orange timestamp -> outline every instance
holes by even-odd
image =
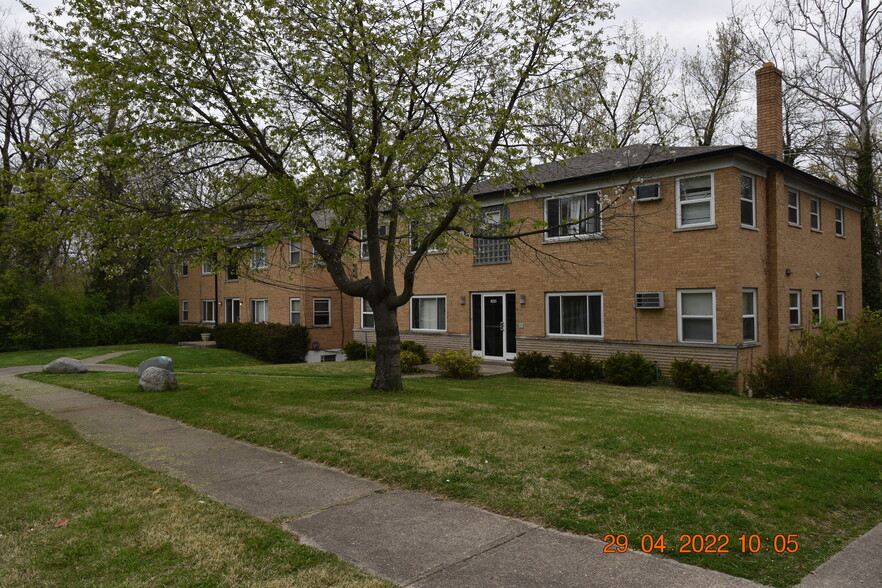
[[[675,553],[705,553],[709,554],[773,552],[780,553],[795,553],[799,550],[798,534],[779,534],[766,536],[754,534],[737,536],[734,540],[724,534],[681,534],[676,543],[669,544],[664,534],[656,535],[645,534],[641,536],[639,549],[646,553],[671,551]],[[623,534],[608,534],[603,537],[604,544],[603,553],[623,553],[631,549],[628,536]]]

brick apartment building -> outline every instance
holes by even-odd
[[[217,267],[216,261],[192,259],[185,260],[179,270],[180,324],[202,324],[206,326],[234,322],[268,322],[303,325],[309,328],[312,344],[322,350],[338,350],[351,338],[354,318],[352,300],[338,291],[328,273],[317,264],[308,239],[297,239],[270,246],[251,247],[242,267]],[[308,360],[318,361],[321,355],[311,351]]]
[[[417,273],[414,299],[398,311],[403,338],[425,344],[430,351],[462,347],[488,359],[511,360],[517,352],[536,350],[553,354],[586,351],[600,359],[620,350],[638,351],[665,369],[674,358],[692,358],[719,368],[747,370],[756,358],[785,349],[820,316],[842,321],[861,310],[860,211],[865,202],[853,194],[784,163],[781,105],[781,73],[770,63],[757,72],[758,150],[740,146],[667,148],[651,145],[637,145],[536,167],[528,194],[486,183],[475,191],[489,224],[501,218],[545,220],[550,228],[569,219],[589,219],[510,242],[475,238],[472,252],[429,254]],[[373,341],[371,312],[359,299],[354,301],[356,341]]]

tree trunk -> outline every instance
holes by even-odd
[[[403,390],[403,383],[401,374],[400,355],[400,337],[396,309],[388,309],[383,301],[372,306],[374,310],[375,332],[377,342],[376,347],[376,362],[374,379],[371,386],[374,390],[395,392]]]
[[[868,129],[862,138],[857,157],[857,190],[858,194],[872,201],[875,205],[863,207],[861,221],[862,287],[863,305],[873,310],[882,310],[882,272],[880,266],[880,255],[875,216],[876,203],[872,157],[872,145]]]

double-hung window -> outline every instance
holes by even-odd
[[[411,330],[423,330],[446,331],[446,296],[414,296],[411,300]]]
[[[800,225],[800,202],[799,193],[795,190],[788,190],[788,223],[792,225]]]
[[[741,207],[741,225],[747,227],[756,228],[756,209],[755,186],[755,181],[753,176],[743,175],[741,177],[740,201]]]
[[[601,220],[599,205],[599,194],[593,193],[549,198],[545,200],[547,227],[548,225],[547,240],[562,238],[599,235],[601,231]]]
[[[188,300],[181,300],[181,320],[184,322],[189,321],[189,304]]]
[[[555,293],[547,294],[546,300],[547,322],[547,331],[548,335],[599,337],[603,337],[603,307],[602,292],[580,292],[578,293]]]
[[[375,329],[375,323],[373,310],[369,302],[362,298],[361,301],[361,315],[362,319],[361,321],[361,325],[363,329]]]
[[[216,253],[212,253],[209,258],[203,261],[202,263],[201,274],[206,275],[212,274],[217,263],[218,258]]]
[[[835,235],[839,237],[844,237],[844,207],[836,206],[834,210],[835,224]]]
[[[201,308],[202,312],[201,318],[202,322],[211,323],[215,323],[215,300],[202,300]]]
[[[255,246],[252,250],[252,254],[250,267],[255,270],[264,269],[268,266],[267,257],[267,246]]]
[[[238,323],[241,319],[241,302],[239,298],[227,298],[225,301],[225,323]]]
[[[810,198],[810,227],[812,230],[821,231],[821,223],[820,200],[817,198]]]
[[[291,240],[289,243],[289,265],[293,266],[301,264],[301,244],[300,240]]]
[[[226,266],[226,281],[237,281],[239,277],[238,273],[238,269],[236,265],[231,264]]]
[[[797,328],[801,326],[801,290],[789,290],[789,323],[792,328]]]
[[[415,254],[422,240],[425,236],[425,232],[420,229],[418,222],[410,222],[409,248],[411,254]],[[429,247],[426,252],[430,254],[440,253],[444,249],[437,239]]]
[[[689,289],[687,290],[678,290],[679,338],[680,342],[716,343],[715,290],[711,289]]]
[[[268,299],[251,299],[251,318],[253,323],[268,323]]]
[[[837,322],[844,322],[846,319],[846,295],[844,291],[838,291],[836,295],[837,317]]]
[[[180,273],[181,277],[187,277],[188,275],[189,269],[188,262],[184,260],[181,264],[181,269]]]
[[[757,289],[742,289],[742,308],[743,342],[755,342],[758,340],[757,331]]]
[[[327,326],[331,326],[331,298],[316,298],[313,302],[313,326],[320,327]]]
[[[696,176],[680,178],[677,181],[677,207],[676,211],[678,228],[709,226],[714,225],[714,205],[713,174],[704,174]]]
[[[818,326],[822,317],[822,291],[812,291],[811,294],[812,320],[812,326]]]
[[[300,298],[289,298],[290,322],[291,325],[302,325],[301,302]]]
[[[360,255],[362,259],[367,260],[370,258],[369,250],[369,246],[367,238],[367,233],[366,229],[361,231]],[[383,245],[389,234],[389,225],[382,224],[378,226],[378,233],[380,240],[381,251],[384,249]]]

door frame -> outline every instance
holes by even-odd
[[[516,329],[516,324],[508,324],[509,312],[516,312],[516,303],[512,302],[515,294],[515,290],[504,290],[500,291],[469,292],[470,308],[470,340],[473,346],[472,356],[490,360],[505,361],[512,361],[516,354],[515,350],[509,349],[508,334],[509,329]],[[486,345],[486,300],[490,297],[501,297],[503,322],[504,326],[502,340],[502,347],[503,351],[501,356],[486,356],[484,352]],[[475,296],[480,296],[481,303],[481,350],[474,349],[474,300]],[[510,304],[515,304],[511,309],[507,308]]]

